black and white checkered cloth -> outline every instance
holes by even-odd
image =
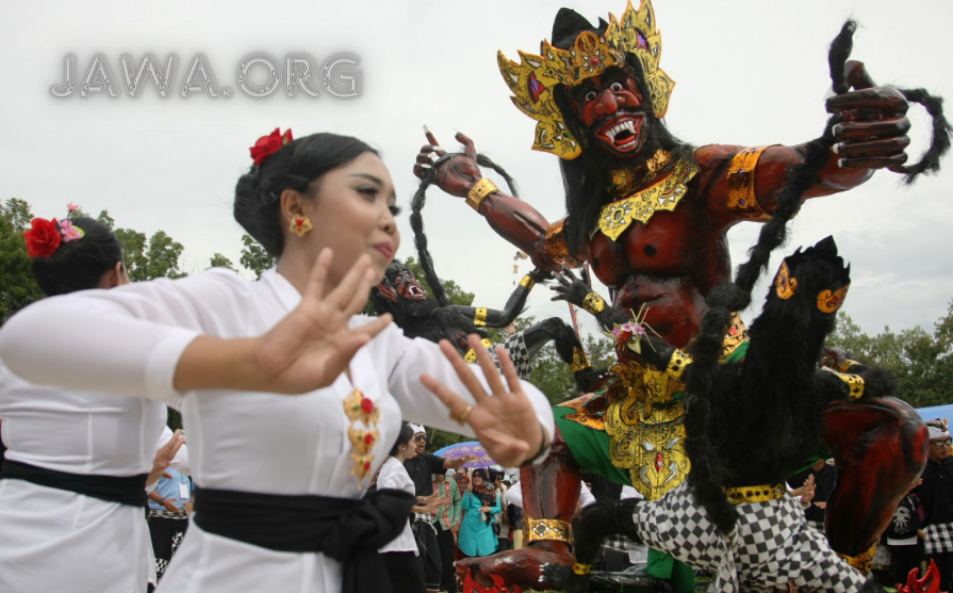
[[[161,510],[149,509],[148,514],[148,518],[154,518],[152,517],[180,520],[189,520],[189,515],[185,511],[171,512],[167,510]]]
[[[927,526],[924,530],[926,536],[924,549],[926,555],[953,552],[953,523],[941,523]]]
[[[506,338],[502,345],[509,355],[513,363],[519,378],[525,380],[529,380],[531,369],[531,360],[523,336],[523,332],[518,332]],[[494,347],[489,353],[494,363],[499,369],[499,364]]]
[[[711,572],[715,576],[708,590],[717,593],[772,592],[793,583],[799,592],[819,591],[847,593],[860,590],[866,579],[862,574],[837,556],[821,533],[807,526],[800,503],[791,497],[760,503],[738,504],[739,520],[733,532],[726,538],[708,519],[706,510],[695,502],[684,482],[660,500],[638,504],[633,518],[640,536],[648,546],[665,552],[695,568]]]

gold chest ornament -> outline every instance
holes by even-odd
[[[630,226],[636,221],[647,223],[657,211],[673,211],[687,192],[687,184],[700,170],[698,166],[692,162],[684,160],[678,160],[672,173],[662,180],[629,196],[606,205],[601,210],[597,226],[593,231],[593,236],[598,230],[614,241]]]

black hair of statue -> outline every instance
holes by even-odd
[[[426,203],[426,191],[433,182],[432,175],[426,179],[422,180],[411,201],[411,212],[409,220],[414,236],[414,243],[417,250],[420,264],[425,276],[423,280],[427,283],[440,307],[446,307],[451,304],[436,273],[429,249],[429,242],[425,232],[422,214],[423,209]],[[505,180],[513,197],[520,198],[516,182],[504,168],[498,165],[488,157],[482,154],[477,154],[477,165],[491,168]],[[431,172],[436,171],[441,164],[460,153],[447,153],[434,162],[431,168]]]
[[[644,101],[645,120],[642,131],[644,142],[640,154],[632,158],[623,158],[592,148],[593,140],[579,121],[572,107],[568,88],[561,85],[554,90],[553,97],[571,134],[582,145],[582,153],[573,160],[560,159],[560,167],[564,185],[567,222],[564,226],[567,247],[570,253],[578,253],[582,251],[596,225],[603,206],[611,201],[605,186],[606,171],[635,167],[653,156],[659,148],[672,152],[675,159],[694,162],[693,147],[675,137],[655,115],[654,107],[649,99]],[[635,54],[629,53],[626,57],[626,67],[632,70],[640,94],[646,98],[651,96],[645,82],[641,63]]]
[[[905,184],[912,184],[919,175],[937,173],[940,169],[940,159],[951,149],[951,135],[953,135],[953,129],[945,117],[943,111],[943,98],[931,95],[927,90],[922,89],[898,89],[907,100],[920,104],[925,107],[932,119],[932,127],[931,142],[928,149],[916,164],[900,167],[898,171],[905,174]]]
[[[116,264],[124,260],[121,245],[114,232],[105,224],[89,217],[70,217],[66,219],[76,228],[82,229],[84,236],[79,239],[61,243],[55,252],[48,258],[32,258],[32,272],[41,290],[48,296],[53,296],[98,287],[104,273],[114,268]]]
[[[317,133],[293,140],[268,157],[261,165],[252,165],[249,171],[240,177],[236,185],[233,209],[234,218],[252,238],[262,245],[271,256],[279,257],[283,250],[283,226],[280,210],[280,196],[284,190],[291,189],[306,193],[312,181],[332,170],[350,162],[362,154],[369,152],[379,156],[378,151],[359,139],[330,133]],[[313,186],[309,189],[313,192],[318,189]]]
[[[408,423],[402,423],[401,427],[396,440],[389,453],[390,456],[397,456],[399,446],[412,442],[414,437],[414,431]]]
[[[744,310],[750,302],[754,284],[767,267],[771,253],[783,244],[787,237],[787,223],[801,206],[804,192],[819,181],[818,175],[830,157],[830,148],[834,143],[833,126],[843,121],[841,115],[834,115],[829,120],[821,137],[808,143],[805,149],[804,162],[789,168],[787,185],[778,193],[776,209],[769,221],[762,226],[757,242],[749,251],[749,259],[738,268],[734,282],[726,282],[712,289],[706,299],[708,310],[702,321],[700,332],[690,348],[695,362],[685,377],[688,395],[685,399],[686,413],[686,453],[693,463],[688,482],[699,502],[708,510],[714,523],[725,533],[731,532],[737,519],[737,511],[725,498],[723,487],[731,472],[736,469],[725,456],[714,437],[720,430],[718,417],[724,402],[714,407],[712,401],[741,397],[740,393],[725,392],[728,384],[737,385],[737,381],[726,381],[722,374],[741,371],[733,365],[717,365],[721,356],[725,329],[730,323],[733,312]],[[829,55],[831,72],[843,72],[853,29],[848,21],[832,44]],[[788,333],[776,334],[788,342],[813,343],[812,336],[824,329],[808,325],[788,327]],[[750,441],[746,447],[749,454],[774,455],[768,447],[752,447]],[[732,422],[737,422],[741,417],[766,419],[756,409],[738,415]],[[805,422],[804,417],[788,417],[789,422]],[[758,360],[757,354],[752,353],[753,342],[747,356]],[[834,318],[831,314],[829,331],[833,328]],[[820,349],[820,345],[815,353],[815,361]],[[750,458],[743,463],[751,464]]]

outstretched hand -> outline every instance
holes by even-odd
[[[904,151],[911,141],[907,135],[910,123],[906,116],[908,102],[902,93],[894,87],[876,86],[861,62],[848,61],[846,65],[846,78],[855,90],[834,96],[827,100],[827,111],[832,114],[840,113],[845,121],[835,126],[833,132],[837,141],[832,150],[840,156],[840,166],[845,168],[860,169],[894,168],[903,165],[908,158]]]
[[[423,180],[431,179],[434,183],[444,191],[452,195],[465,198],[473,187],[483,176],[478,164],[473,141],[461,133],[457,133],[455,137],[463,146],[464,154],[454,155],[435,166],[436,162],[442,157],[446,155],[446,151],[441,147],[435,137],[425,126],[425,133],[429,144],[422,146],[418,154],[413,171],[416,176]]]
[[[546,438],[531,402],[523,390],[515,369],[505,349],[499,347],[496,352],[506,380],[504,384],[492,360],[476,335],[470,334],[468,344],[475,352],[490,390],[490,395],[456,349],[446,340],[441,340],[440,345],[441,350],[451,363],[460,379],[470,392],[475,402],[467,415],[469,403],[434,378],[425,374],[421,376],[421,382],[448,407],[453,418],[465,415],[465,423],[472,427],[478,439],[492,459],[506,467],[519,466],[537,454],[544,445]]]
[[[572,271],[564,266],[562,272],[556,274],[557,283],[550,287],[557,294],[550,300],[555,301],[566,301],[581,308],[583,304],[583,301],[588,294],[592,292],[591,283],[587,273],[584,270],[582,279],[576,277]]]
[[[328,386],[343,372],[356,352],[391,323],[391,316],[386,314],[358,328],[350,329],[348,323],[351,317],[361,311],[366,303],[371,287],[379,281],[370,265],[370,257],[362,255],[337,286],[329,290],[326,284],[326,277],[333,256],[330,249],[324,249],[316,260],[300,304],[270,331],[257,340],[254,357],[261,383],[255,387],[261,391],[292,394],[304,393]]]

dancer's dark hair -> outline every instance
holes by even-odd
[[[318,133],[296,139],[283,146],[260,165],[253,165],[248,172],[240,177],[235,187],[234,214],[235,220],[274,257],[280,256],[283,250],[283,226],[280,213],[280,196],[285,189],[316,192],[318,187],[308,187],[313,180],[330,171],[351,161],[364,153],[380,154],[360,139],[329,133]]]
[[[67,242],[62,242],[53,254],[48,257],[32,257],[32,271],[39,286],[46,295],[51,296],[98,287],[104,273],[114,268],[116,264],[123,261],[122,249],[118,239],[112,230],[106,225],[94,219],[86,217],[70,217],[68,222],[85,233],[82,238]]]
[[[412,441],[414,436],[413,428],[408,423],[403,423],[399,432],[396,440],[389,453],[389,455],[393,456],[397,455],[399,446],[406,444]]]

